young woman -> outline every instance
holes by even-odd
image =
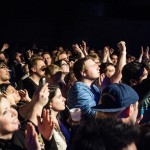
[[[18,115],[17,111],[13,108],[12,108],[10,103],[5,96],[1,95],[0,96],[0,149],[7,150],[14,150],[12,149],[19,150],[26,150],[26,149],[30,150],[34,149],[41,150],[41,146],[38,140],[37,134],[33,126],[38,127],[38,130],[45,141],[44,146],[50,147],[51,143],[50,141],[52,137],[53,127],[53,123],[49,117],[49,110],[45,110],[44,108],[43,113],[42,118],[41,120],[41,115],[43,107],[47,104],[49,95],[48,84],[46,84],[34,94],[33,102],[36,98],[36,102],[32,110],[29,118],[29,122],[32,122],[27,126],[26,139],[26,146],[25,143],[25,139],[23,130],[20,130],[20,123],[18,119]],[[49,150],[49,148],[46,149]]]
[[[60,89],[57,85],[52,85],[54,86],[49,86],[50,93],[49,97],[49,101],[45,107],[50,109],[50,115],[52,119],[52,120],[54,123],[54,131],[53,136],[56,143],[57,147],[58,150],[66,150],[70,139],[70,134],[68,130],[64,125],[59,117],[59,113],[64,110],[65,110],[65,103],[66,99],[63,97]]]

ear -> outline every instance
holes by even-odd
[[[80,71],[80,72],[82,76],[86,76],[86,72],[84,71]]]
[[[130,79],[130,85],[133,86],[137,84],[138,83],[137,80],[133,79]]]
[[[132,115],[135,109],[132,103],[129,107],[129,116],[133,116]]]
[[[31,68],[32,72],[36,72],[36,68],[33,67]]]

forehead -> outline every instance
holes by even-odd
[[[89,59],[84,62],[85,67],[87,67],[96,63],[91,59]]]
[[[2,111],[6,108],[10,106],[10,104],[8,100],[4,97],[2,97],[0,103],[0,113],[2,113]]]
[[[45,65],[44,61],[42,60],[37,60],[37,66],[40,65]]]
[[[114,69],[116,68],[112,65],[110,65],[106,67],[108,68],[106,69]]]
[[[7,90],[16,89],[12,86],[10,84],[7,88]]]
[[[44,54],[43,57],[50,57],[50,54]]]
[[[0,67],[4,66],[8,66],[3,62],[1,62],[0,65]]]
[[[67,58],[67,54],[63,53],[64,54],[61,54],[60,53],[59,58]]]
[[[116,55],[112,55],[112,57],[113,59],[117,59],[119,57]]]

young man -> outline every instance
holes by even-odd
[[[0,59],[0,84],[5,83],[9,83],[10,82],[9,79],[10,81],[10,76],[9,69],[5,62],[5,61]]]
[[[75,62],[73,69],[74,74],[77,80],[77,81],[71,88],[68,93],[67,103],[70,109],[71,108],[81,108],[82,113],[82,117],[85,119],[90,118],[94,118],[96,114],[96,112],[90,107],[96,106],[99,100],[101,92],[99,90],[93,83],[99,76],[99,66],[91,59],[87,57],[83,58],[82,58]]]
[[[18,89],[26,89],[28,92],[31,99],[33,95],[33,94],[38,87],[40,83],[40,79],[42,79],[45,75],[45,70],[46,66],[42,58],[37,58],[39,57],[32,59],[29,65],[29,68],[30,76],[20,82],[19,87],[18,85]]]
[[[96,112],[97,110],[97,118],[111,118],[120,119],[124,122],[130,124],[135,124],[137,120],[138,110],[138,103],[139,97],[137,93],[134,89],[129,86],[125,84],[119,84],[115,83],[117,84],[112,84],[107,87],[103,90],[101,98],[98,106],[94,107],[93,107]]]

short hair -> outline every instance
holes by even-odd
[[[49,77],[50,77],[55,74],[59,71],[61,71],[61,69],[58,65],[52,64],[48,66],[45,68],[45,75]]]
[[[100,58],[97,53],[93,53],[88,55],[93,61],[96,59],[100,59]]]
[[[74,74],[77,80],[80,81],[82,77],[81,72],[84,68],[85,62],[90,59],[92,58],[88,57],[83,57],[85,58],[81,58],[77,60],[74,64],[73,69]]]
[[[139,128],[138,126],[126,124],[118,120],[112,119],[95,119],[95,120],[84,122],[86,123],[81,124],[78,130],[74,140],[73,143],[74,150],[117,150],[121,150],[124,148],[125,148],[136,141],[137,137],[139,134]]]
[[[150,144],[150,124],[148,123],[144,123],[146,124],[140,125],[140,135],[138,140],[137,145],[138,150],[149,150]]]
[[[104,73],[106,73],[108,65],[109,66],[114,66],[115,67],[113,63],[105,62],[107,63],[102,63],[100,66],[100,70],[101,74]]]
[[[138,82],[140,79],[140,78],[143,74],[145,66],[145,64],[138,62],[131,62],[127,64],[123,67],[122,72],[122,82],[127,84],[130,85],[130,80],[133,79],[137,80]]]
[[[48,52],[43,52],[42,54],[42,58],[45,54],[48,54],[51,58],[51,54]]]
[[[6,91],[8,87],[9,86],[12,84],[8,83],[2,83],[4,84],[0,84],[0,93],[6,92]]]
[[[7,66],[6,62],[2,59],[0,59],[0,67],[5,66]]]
[[[40,60],[44,61],[43,60],[41,57],[37,57],[30,59],[30,60],[28,64],[30,74],[32,72],[32,68],[38,64],[36,63]]]

